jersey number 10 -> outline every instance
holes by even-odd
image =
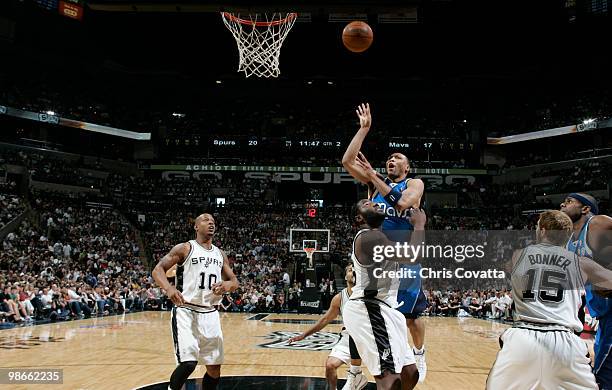
[[[208,286],[205,285],[206,279],[206,273],[203,272],[200,274],[201,278],[201,282],[199,288],[202,289],[206,289],[211,290],[212,288],[211,286],[217,282],[217,275],[215,274],[209,274],[208,277]]]

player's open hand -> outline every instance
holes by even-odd
[[[227,292],[230,292],[231,282],[229,281],[222,281],[224,282],[219,282],[212,285],[211,288],[212,292],[216,295],[222,295]]]
[[[410,214],[410,221],[415,228],[418,228],[423,229],[426,223],[426,215],[425,211],[419,208],[411,208],[409,212]]]
[[[362,103],[357,107],[356,112],[359,119],[361,128],[364,129],[369,129],[371,126],[372,120],[370,110],[369,103],[364,104]]]
[[[294,337],[293,337],[288,340],[287,344],[291,344],[302,340],[306,337],[302,334],[299,335]]]
[[[365,156],[362,152],[359,152],[356,161],[357,165],[358,165],[365,171],[368,176],[373,177],[377,176],[377,172],[376,171],[371,165]]]
[[[172,286],[168,289],[167,294],[168,298],[177,306],[181,306],[185,304],[185,300],[180,291],[179,291],[173,286]]]

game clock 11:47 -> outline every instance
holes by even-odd
[[[323,139],[285,139],[284,145],[286,148],[295,149],[338,149],[343,147],[343,143],[337,140]]]

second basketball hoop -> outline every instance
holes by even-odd
[[[249,14],[244,16],[222,11],[221,15],[226,26],[232,33],[236,41],[239,53],[239,72],[244,72],[247,78],[253,75],[259,77],[278,77],[280,73],[280,50],[285,39],[297,19],[297,13]]]
[[[309,262],[308,268],[310,269],[314,269],[313,258],[314,253],[316,250],[316,240],[314,243],[314,246],[310,247],[307,247],[305,243],[305,245],[303,249],[306,254],[307,257]]]

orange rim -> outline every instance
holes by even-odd
[[[267,26],[276,26],[287,22],[297,17],[297,13],[289,13],[287,17],[277,20],[268,22],[260,21],[255,22],[255,21],[243,19],[238,17],[231,13],[227,12],[222,12],[223,16],[235,22],[247,25],[262,27]]]

